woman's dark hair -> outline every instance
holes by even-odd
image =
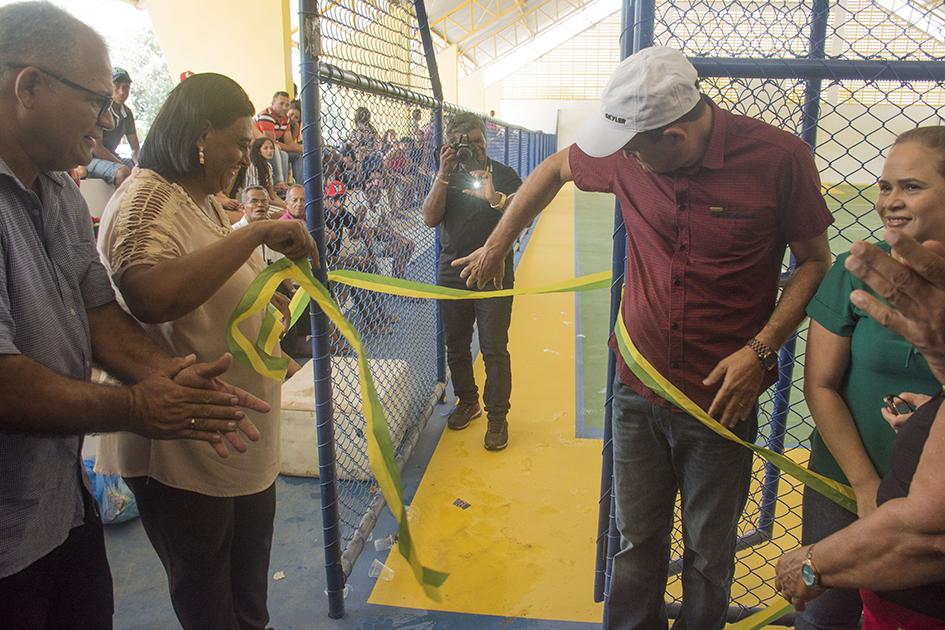
[[[945,126],[926,126],[909,130],[899,135],[895,140],[894,145],[901,144],[907,142],[916,142],[936,152],[938,157],[936,168],[940,175],[945,176]]]
[[[200,73],[192,76],[177,85],[170,93],[158,113],[142,146],[139,164],[142,168],[152,169],[168,179],[177,179],[201,169],[198,157],[197,140],[210,127],[221,129],[228,127],[238,119],[253,116],[254,108],[245,91],[234,81],[228,77],[214,73]]]
[[[257,171],[258,179],[259,184],[268,189],[272,183],[268,160],[261,155],[261,147],[267,142],[272,143],[275,149],[275,143],[268,137],[260,137],[253,141],[250,151],[250,161]]]

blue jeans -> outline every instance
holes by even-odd
[[[269,162],[273,169],[273,183],[289,183],[290,167],[294,183],[302,184],[302,154],[297,152],[286,151],[277,147],[272,159]]]
[[[862,603],[858,589],[847,589],[833,588],[827,590],[819,597],[807,603],[805,610],[796,614],[795,621],[795,630],[854,630],[859,627],[862,610]],[[815,543],[852,524],[857,520],[857,515],[845,509],[817,492],[805,486],[803,501],[802,544],[807,545]]]
[[[738,522],[746,503],[751,474],[752,451],[721,438],[689,415],[652,404],[618,380],[614,384],[613,415],[614,486],[616,505],[616,523],[621,536],[621,550],[615,555],[604,623],[607,629],[659,630],[668,626],[664,597],[670,556],[676,494],[681,493],[683,547],[683,602],[673,629],[706,630],[721,629],[725,624],[734,570],[734,557]],[[757,406],[748,418],[732,430],[743,440],[754,442],[757,432]]]

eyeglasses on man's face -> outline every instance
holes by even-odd
[[[44,74],[70,88],[89,97],[92,101],[98,105],[98,111],[97,118],[102,118],[107,113],[114,126],[114,116],[111,109],[113,101],[111,94],[104,94],[90,89],[76,83],[42,67],[33,64],[11,63],[6,63],[5,66],[15,69],[21,69],[29,67],[35,68]]]
[[[250,198],[245,201],[245,205],[254,206],[269,206],[269,200],[265,198]]]

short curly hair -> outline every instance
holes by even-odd
[[[467,112],[459,112],[453,116],[447,126],[446,135],[450,139],[455,133],[468,133],[474,129],[479,129],[485,136],[486,128],[484,120],[479,116],[475,114]]]

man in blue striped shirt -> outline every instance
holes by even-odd
[[[206,440],[223,457],[231,444],[237,451],[247,448],[238,431],[255,440],[259,435],[239,406],[268,411],[268,406],[245,392],[216,381],[232,360],[227,355],[213,364],[194,364],[193,357],[173,358],[161,351],[117,304],[107,275],[97,256],[88,210],[74,182],[61,171],[88,161],[104,130],[112,128],[110,65],[104,43],[94,31],[62,10],[43,2],[26,2],[0,7],[0,383],[0,594],[0,619],[4,628],[110,628],[112,624],[112,588],[101,527],[81,461],[82,436],[88,432],[133,431],[153,438]],[[96,385],[89,382],[93,360],[127,386]]]

